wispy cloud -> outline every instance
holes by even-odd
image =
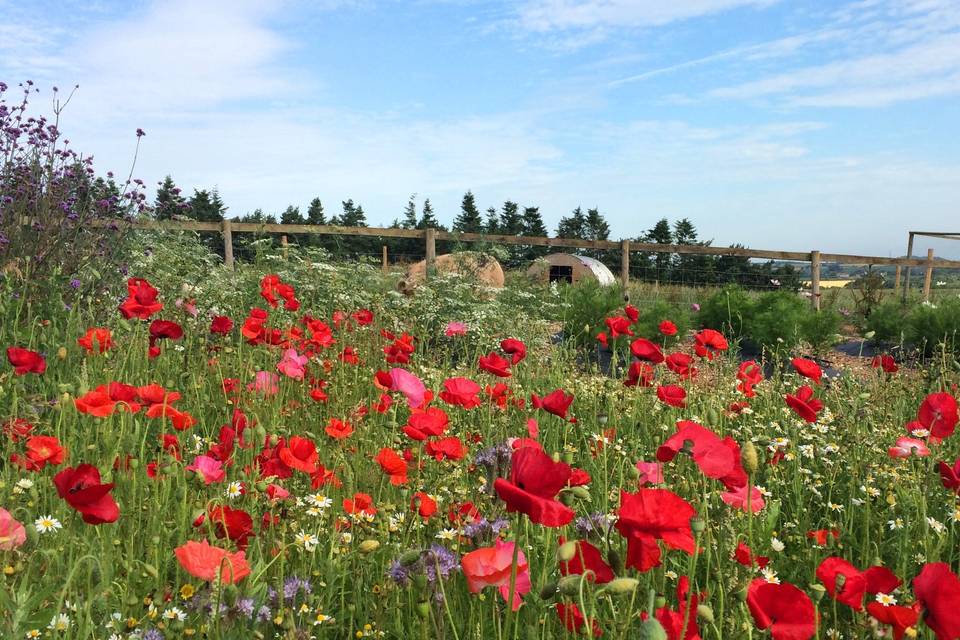
[[[674,22],[748,6],[759,7],[771,4],[776,0],[676,0],[668,2],[660,0],[532,0],[521,6],[518,14],[519,22],[522,27],[535,32],[547,32],[556,30],[662,26]]]

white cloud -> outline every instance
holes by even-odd
[[[537,32],[546,32],[555,30],[630,27],[652,27],[747,6],[763,6],[771,4],[770,0],[538,0],[531,0],[519,9],[519,23],[523,28]]]

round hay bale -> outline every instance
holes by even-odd
[[[434,265],[437,273],[456,273],[475,280],[479,283],[489,287],[500,288],[504,286],[504,272],[499,262],[494,258],[486,254],[478,252],[462,252],[453,254],[444,254],[436,257]],[[408,294],[418,285],[424,282],[426,278],[426,261],[422,260],[408,267],[405,277],[398,285],[399,290]]]

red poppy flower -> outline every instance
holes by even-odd
[[[693,358],[685,353],[677,352],[666,357],[665,362],[668,369],[678,375],[683,379],[692,378],[696,376],[697,370],[692,366],[693,362]]]
[[[477,394],[481,391],[480,386],[472,380],[462,377],[456,377],[445,380],[443,384],[445,390],[440,393],[440,398],[449,404],[463,407],[465,409],[471,409],[480,406],[481,402]]]
[[[877,621],[892,627],[894,640],[902,640],[907,630],[915,626],[919,622],[920,606],[917,602],[910,607],[895,605],[886,605],[875,601],[867,604],[866,608],[868,613]]]
[[[367,326],[373,323],[374,319],[374,315],[369,309],[360,309],[351,314],[351,317],[356,321],[359,326]]]
[[[186,572],[199,579],[211,582],[218,580],[224,584],[233,584],[239,582],[251,572],[243,551],[232,553],[220,548],[212,546],[204,539],[203,542],[189,541],[175,549],[175,554],[179,562]]]
[[[461,460],[466,454],[466,450],[461,440],[456,437],[448,437],[446,438],[430,440],[425,447],[425,453],[437,460],[441,460],[445,459],[452,460]]]
[[[23,348],[17,347],[8,347],[6,352],[9,363],[13,366],[15,375],[21,376],[29,373],[33,373],[38,375],[43,374],[46,368],[46,361],[40,353]]]
[[[351,498],[343,499],[343,508],[346,513],[351,514],[362,514],[370,516],[377,514],[377,510],[373,505],[373,499],[369,494],[358,492]]]
[[[669,320],[664,320],[659,324],[658,328],[660,333],[665,336],[675,336],[678,331],[677,327],[673,322]]]
[[[755,556],[749,546],[748,546],[740,540],[734,553],[734,559],[740,564],[749,567],[756,566],[762,569],[769,563],[769,558],[764,556]]]
[[[226,538],[236,543],[240,550],[247,548],[248,538],[255,535],[252,517],[246,512],[240,509],[235,509],[225,505],[216,505],[208,508],[206,513],[214,527],[215,536],[219,539]],[[194,526],[200,526],[204,520],[202,516],[194,522]]]
[[[21,418],[11,418],[1,426],[0,430],[13,442],[16,442],[20,439],[29,436],[34,427],[31,423]]]
[[[119,307],[120,313],[127,319],[135,318],[145,320],[162,310],[163,304],[157,300],[158,292],[147,280],[140,278],[130,278],[127,283],[128,297]]]
[[[811,387],[805,385],[798,388],[794,394],[789,394],[785,395],[785,400],[788,406],[799,416],[808,423],[814,423],[817,419],[817,414],[822,410],[823,405],[820,400],[813,397],[814,392]]]
[[[515,551],[515,542],[504,542],[498,539],[493,547],[480,548],[465,554],[461,559],[462,568],[470,593],[477,593],[490,586],[497,587],[503,598],[508,601],[512,596],[511,609],[516,612],[522,604],[522,596],[531,591],[531,583],[529,567],[525,554],[521,551]],[[516,554],[516,566],[513,562]]]
[[[327,435],[336,440],[343,440],[350,436],[354,432],[352,425],[348,422],[335,418],[330,418],[328,425],[324,428]]]
[[[638,338],[632,342],[630,348],[633,355],[639,359],[656,364],[662,363],[665,359],[660,347],[649,340],[644,338]]]
[[[818,364],[812,360],[801,358],[793,358],[791,363],[798,374],[812,380],[815,384],[820,385],[823,374],[822,370]]]
[[[569,632],[579,634],[586,624],[586,619],[577,605],[572,603],[566,604],[561,602],[556,604],[556,610],[561,621]],[[602,634],[602,630],[597,619],[595,618],[591,620],[591,633],[593,637],[600,637]]]
[[[556,495],[566,486],[572,473],[569,466],[560,462],[555,462],[539,448],[531,447],[522,447],[512,452],[510,480],[499,478],[495,480],[494,487],[498,495],[506,504],[508,512],[523,512],[535,523],[550,527],[558,527],[568,524],[573,518],[575,512],[555,499]]]
[[[506,378],[511,376],[510,367],[510,362],[494,352],[490,352],[487,356],[480,356],[478,364],[480,369],[499,377]]]
[[[821,546],[826,546],[830,537],[834,537],[834,540],[838,540],[840,536],[840,529],[822,529],[809,531],[806,533],[806,537],[814,541],[814,544]]]
[[[98,417],[106,417],[112,415],[115,409],[117,403],[108,394],[105,386],[100,386],[84,395],[74,399],[74,404],[79,412]]]
[[[758,629],[764,630],[769,629],[773,640],[808,640],[815,634],[817,625],[817,615],[814,605],[806,593],[790,583],[770,583],[760,577],[750,583],[747,594],[747,605]]]
[[[704,329],[694,335],[695,343],[695,353],[698,356],[712,361],[717,353],[728,349],[728,343],[724,336],[718,331],[711,329]]]
[[[697,621],[697,610],[704,593],[690,594],[689,577],[681,576],[678,581],[677,588],[678,611],[663,607],[655,611],[656,617],[661,624],[670,640],[700,640],[699,629]]]
[[[608,336],[606,332],[599,332],[595,337],[597,341],[605,348],[609,348]]]
[[[754,397],[755,393],[752,388],[763,381],[763,372],[760,366],[754,360],[742,362],[736,376],[739,382],[736,388],[748,397]]]
[[[622,316],[606,317],[605,322],[612,338],[616,338],[620,336],[633,336],[634,334],[630,328],[630,321],[626,318]]]
[[[567,413],[574,399],[574,394],[567,395],[562,389],[557,389],[542,398],[533,393],[531,396],[531,403],[536,408],[540,408],[563,419],[567,419]]]
[[[99,353],[103,353],[110,349],[113,345],[111,332],[109,328],[101,327],[93,327],[88,329],[84,335],[77,339],[77,343],[85,349],[88,353],[92,353],[96,350]]]
[[[829,595],[838,601],[849,606],[858,611],[862,610],[863,606],[862,602],[865,593],[890,593],[902,583],[889,569],[879,566],[873,566],[862,572],[848,562],[838,557],[828,557],[823,560],[818,567],[816,573],[817,578],[823,583]],[[837,576],[843,576],[843,581],[838,584]]]
[[[913,581],[914,594],[924,610],[923,620],[934,632],[938,640],[954,640],[960,636],[960,579],[953,573],[948,564],[937,561],[937,563],[927,563]]]
[[[627,377],[624,381],[624,386],[638,386],[647,387],[652,386],[654,379],[655,371],[652,365],[636,360],[630,363],[628,370]]]
[[[684,408],[686,405],[686,393],[682,387],[675,385],[662,385],[657,388],[657,396],[659,400],[670,406],[677,408]]]
[[[416,511],[423,519],[428,519],[434,515],[437,511],[437,503],[433,498],[424,492],[414,492],[411,502],[411,510]]]
[[[404,332],[399,338],[396,338],[392,344],[385,346],[383,350],[386,356],[386,362],[397,364],[404,364],[409,362],[410,356],[415,350],[413,337]]]
[[[228,335],[231,331],[234,324],[230,317],[219,315],[212,318],[210,326],[210,333],[222,335]]]
[[[33,436],[28,439],[26,443],[26,451],[27,457],[31,463],[31,469],[39,471],[43,469],[47,464],[58,465],[64,462],[67,452],[56,437],[50,436]]]
[[[638,309],[634,306],[630,304],[626,304],[624,310],[625,315],[629,318],[632,323],[636,323],[639,319],[640,313]]]
[[[522,361],[526,356],[526,346],[522,341],[512,338],[507,338],[500,342],[500,347],[503,352],[511,356],[511,364],[515,365]]]
[[[958,422],[958,405],[956,399],[948,393],[940,392],[928,395],[921,404],[918,411],[918,421],[929,430],[932,438],[942,439],[951,436]]]
[[[694,461],[706,476],[720,481],[729,489],[746,486],[748,480],[747,475],[742,466],[740,448],[734,439],[728,436],[722,439],[712,431],[692,421],[678,421],[677,430],[656,452],[657,459],[662,462],[669,462],[681,451],[686,450],[691,453]]]
[[[391,449],[383,447],[374,459],[379,465],[384,474],[390,477],[391,484],[396,485],[401,485],[407,482],[408,464],[401,456]]]
[[[559,571],[562,576],[574,574],[581,575],[586,574],[588,581],[604,584],[614,579],[615,575],[611,567],[604,561],[601,551],[587,540],[577,540],[576,545],[576,550],[572,559],[566,562],[559,562]],[[562,535],[559,539],[559,545],[565,544],[565,539]]]
[[[177,340],[181,339],[183,335],[183,331],[181,326],[175,322],[166,320],[154,320],[150,326],[149,346],[148,355],[151,359],[160,355],[160,350],[156,342],[161,339],[168,339]]]
[[[881,368],[884,372],[892,374],[896,373],[899,369],[893,357],[888,354],[883,354],[874,357],[871,362],[871,366],[874,368]]]
[[[291,436],[286,446],[281,446],[278,451],[278,456],[282,462],[290,468],[298,470],[308,474],[313,474],[316,470],[316,466],[319,458],[315,443],[310,439],[297,436]]]
[[[640,488],[635,494],[621,490],[621,502],[618,512],[619,517],[615,525],[620,534],[627,539],[627,552],[626,565],[645,572],[661,564],[661,550],[656,540],[661,540],[669,547],[693,554],[696,548],[690,521],[696,514],[694,508],[681,497],[665,489]]]
[[[261,295],[274,309],[279,305],[275,295],[278,295],[285,300],[284,308],[290,311],[295,311],[299,309],[300,305],[295,296],[294,288],[290,285],[285,283],[275,274],[271,274],[264,277],[261,281]]]
[[[115,484],[102,484],[100,480],[100,471],[91,464],[80,464],[76,468],[68,467],[58,473],[53,479],[59,496],[82,515],[84,522],[95,525],[114,522],[119,518],[119,507],[110,494]]]
[[[404,426],[403,430],[405,434],[413,440],[422,441],[426,440],[432,436],[440,436],[446,431],[449,425],[449,418],[445,412],[439,407],[429,407],[424,410],[417,410],[412,412],[408,419],[408,424]]]

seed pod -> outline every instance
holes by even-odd
[[[748,474],[752,474],[756,472],[759,466],[759,457],[758,452],[754,444],[750,441],[746,441],[741,448],[741,461],[745,470]]]
[[[713,624],[715,620],[714,615],[712,608],[703,604],[697,605],[696,613],[697,617],[701,620],[709,624]]]
[[[826,592],[826,590],[824,586],[818,583],[816,584],[810,585],[811,597],[814,603],[819,603],[822,599]]]
[[[574,453],[571,451],[565,451],[562,456],[563,462],[568,465],[573,464],[574,460]]]
[[[666,598],[662,595],[658,594],[655,599],[655,608],[659,609],[666,606]]]
[[[549,600],[553,598],[558,591],[558,583],[552,581],[545,584],[541,590],[539,595],[542,600]]]
[[[615,548],[610,548],[607,554],[607,562],[616,574],[622,573],[624,569],[623,561],[619,553]]]
[[[640,470],[634,465],[633,465],[628,468],[628,474],[631,478],[636,480],[640,478],[641,474]]]
[[[372,539],[363,540],[358,546],[360,552],[364,554],[368,554],[373,552],[377,550],[380,546],[380,542],[376,540]]]
[[[427,620],[429,616],[430,606],[428,601],[419,601],[415,607],[417,616],[422,620]]]
[[[568,562],[575,557],[577,550],[577,541],[572,540],[566,542],[559,547],[557,553],[558,562]]]
[[[637,589],[639,582],[636,578],[623,577],[621,578],[616,578],[605,585],[607,591],[616,595],[626,595],[631,594]]]
[[[570,488],[570,492],[578,499],[586,501],[590,501],[591,499],[589,491],[585,487],[581,486],[577,486]]]
[[[417,562],[420,558],[421,554],[420,550],[413,549],[405,552],[400,556],[398,560],[402,567],[408,567],[412,565]]]
[[[560,579],[558,583],[558,589],[561,594],[572,597],[579,594],[581,583],[583,580],[583,576],[578,574],[571,574]]]
[[[638,640],[668,640],[668,636],[659,621],[654,618],[649,618],[641,624],[638,636]]]
[[[690,519],[690,524],[692,532],[696,534],[703,532],[706,526],[706,524],[704,520],[698,516],[696,516]]]

